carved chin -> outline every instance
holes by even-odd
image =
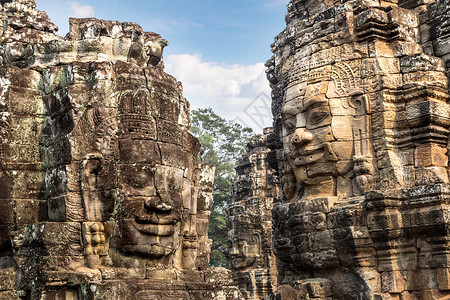
[[[172,254],[175,250],[170,248],[164,247],[160,245],[128,245],[124,247],[123,246],[123,251],[130,254],[139,256],[143,256],[149,258],[160,258]]]
[[[297,182],[302,185],[308,180],[307,169],[306,171],[306,166],[295,166],[295,165],[291,163],[291,166],[294,172]]]

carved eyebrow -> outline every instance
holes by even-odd
[[[306,111],[311,108],[314,107],[328,105],[328,103],[329,103],[327,99],[317,98],[313,98],[305,100],[305,111]]]
[[[286,119],[287,119],[291,117],[296,115],[301,112],[301,110],[300,105],[296,105],[290,104],[292,105],[286,105],[282,108],[282,112]]]

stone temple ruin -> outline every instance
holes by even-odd
[[[278,288],[270,299],[386,299],[407,300],[450,299],[449,170],[448,158],[450,117],[448,81],[450,62],[450,3],[444,0],[432,1],[399,1],[369,0],[341,1],[291,0],[286,14],[287,28],[276,38],[272,48],[274,55],[267,63],[267,75],[272,87],[275,145],[273,151],[277,151],[280,195],[274,198],[273,218],[274,252],[277,260]]]
[[[199,142],[190,134],[189,105],[182,95],[182,85],[164,71],[162,54],[167,42],[155,33],[144,32],[137,24],[91,19],[70,19],[70,33],[62,39],[45,13],[37,10],[35,0],[0,0],[1,35],[0,52],[0,299],[262,299],[413,300],[450,299],[449,170],[448,156],[450,117],[448,80],[450,63],[450,4],[448,0],[418,0],[290,1],[286,18],[287,27],[275,40],[267,74],[272,88],[274,127],[250,140],[247,154],[238,162],[232,202],[228,209],[228,229],[232,277],[228,270],[208,267],[210,244],[207,234],[212,197],[213,167],[198,163]]]
[[[210,240],[207,235],[212,196],[213,167],[197,162],[199,143],[190,133],[189,103],[182,97],[182,85],[164,71],[162,52],[167,42],[155,33],[144,32],[138,24],[88,19],[70,19],[70,33],[64,38],[55,35],[56,27],[43,12],[36,10],[34,0],[0,1],[0,13],[2,32],[0,53],[0,299],[240,299],[240,293],[232,284],[230,271],[209,267]]]
[[[269,149],[274,146],[274,137],[273,130],[267,129],[264,134],[253,137],[249,143],[247,149],[248,153],[239,160],[236,167],[237,175],[233,188],[233,201],[228,207],[227,222],[229,241],[229,258],[234,280],[246,299],[264,299],[276,290],[277,283],[277,274],[276,261],[273,252],[272,211],[274,199],[279,193],[276,172],[276,151]]]

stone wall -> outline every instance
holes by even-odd
[[[237,299],[241,297],[227,270],[208,267],[211,241],[207,235],[212,200],[214,168],[196,161],[200,143],[190,134],[189,104],[182,94],[182,85],[164,71],[162,53],[167,42],[157,34],[146,32],[137,24],[91,19],[70,19],[70,32],[64,39],[55,34],[56,28],[44,13],[36,10],[34,1],[13,0],[0,2],[0,14],[3,34],[0,47],[0,209],[0,299],[157,299]]]
[[[264,299],[277,289],[277,273],[275,257],[273,253],[272,210],[274,202],[278,196],[278,177],[275,171],[276,165],[276,153],[270,149],[273,145],[274,139],[272,128],[266,128],[264,134],[253,136],[247,147],[247,153],[237,161],[236,170],[236,177],[233,184],[233,199],[227,210],[227,222],[229,246],[229,252],[234,281],[241,291],[245,299]]]
[[[409,1],[399,1],[399,6],[415,11],[418,14],[420,22],[420,43],[423,47],[424,53],[441,58],[445,62],[446,68],[446,74],[450,79],[450,74],[449,70],[450,66],[450,47],[449,32],[450,26],[449,22],[450,12],[450,5],[449,1],[423,1],[411,0]]]
[[[448,140],[449,136],[448,71],[447,31],[448,7],[445,1],[426,2],[367,1],[363,0],[338,2],[310,0],[305,1],[291,0],[286,17],[287,27],[276,39],[272,47],[275,56],[267,62],[267,75],[272,87],[274,126],[278,148],[281,200],[273,209],[274,247],[279,264],[280,287],[273,298],[287,297],[293,293],[300,299],[447,299],[450,295],[448,245]]]

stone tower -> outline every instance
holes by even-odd
[[[266,128],[263,134],[254,136],[247,145],[247,153],[238,160],[236,167],[236,176],[233,186],[233,202],[228,206],[227,215],[227,222],[229,246],[229,252],[234,281],[238,285],[245,299],[264,299],[276,290],[277,280],[277,273],[275,257],[273,253],[272,211],[274,200],[278,195],[278,177],[276,173],[276,151],[271,150],[274,146],[274,136],[272,128]]]
[[[441,299],[450,297],[448,218],[449,177],[448,148],[450,118],[448,100],[448,70],[450,60],[448,2],[362,0],[348,1],[291,0],[286,17],[287,28],[276,38],[272,48],[274,56],[267,64],[267,74],[273,90],[274,127],[278,148],[281,195],[273,210],[275,251],[279,264],[279,295],[296,294],[299,299]]]
[[[212,194],[213,168],[196,161],[200,143],[190,134],[189,104],[182,94],[182,85],[164,71],[162,54],[167,42],[157,34],[145,31],[137,24],[91,19],[70,19],[70,33],[64,38],[55,35],[56,28],[44,13],[35,9],[35,0],[0,1],[0,13],[2,32],[0,47],[0,210],[0,299],[240,299],[240,293],[232,285],[229,271],[209,267],[210,240],[207,235]]]

